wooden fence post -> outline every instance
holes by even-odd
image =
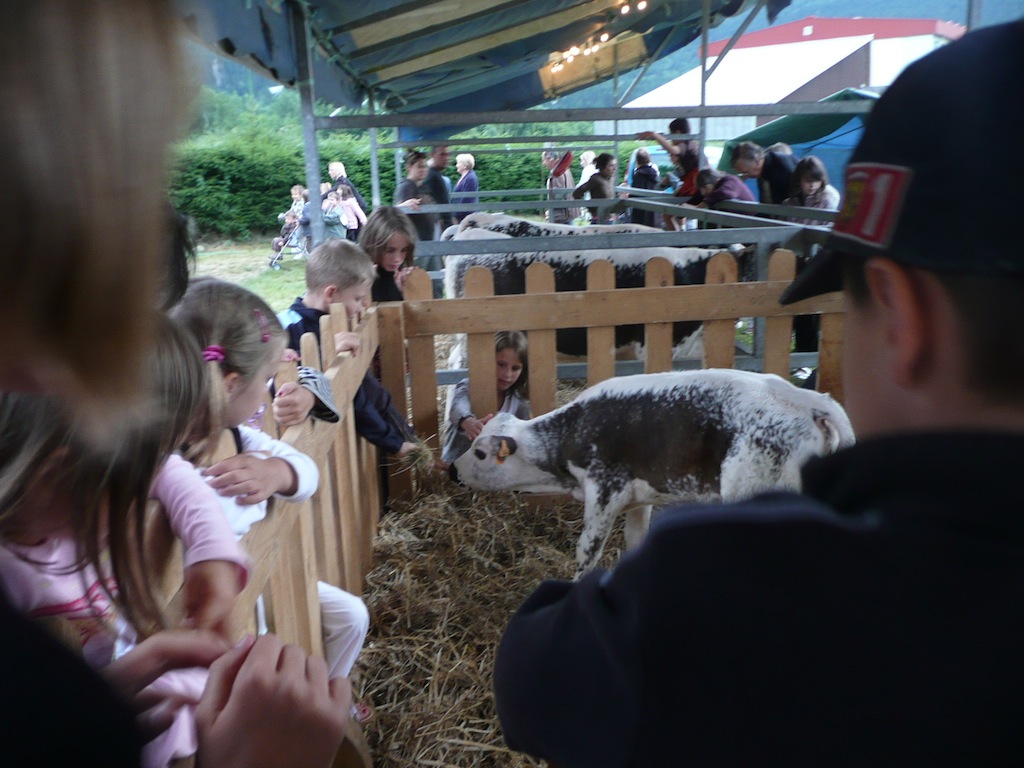
[[[673,338],[673,323],[647,323],[644,328],[645,346],[645,358],[644,369],[645,373],[663,372],[672,370]],[[674,267],[666,258],[656,257],[647,261],[645,277],[645,286],[649,288],[670,286],[674,284]]]
[[[467,336],[467,353],[470,400],[472,412],[478,417],[497,412],[495,345],[494,332],[478,333],[469,332]],[[494,295],[493,276],[489,270],[481,266],[475,266],[466,271],[464,294],[466,298],[475,298],[490,297]]]
[[[789,315],[768,317],[765,322],[764,357],[763,368],[765,373],[774,373],[788,380],[790,373],[790,354],[793,317]],[[782,249],[776,249],[769,258],[767,280],[772,281],[781,281],[790,282],[795,278],[796,256],[794,252]]]
[[[821,320],[819,346],[819,365],[817,379],[817,390],[821,392],[828,392],[838,401],[842,404],[844,397],[842,382],[842,341],[844,318],[843,313],[826,313],[821,315]]]
[[[531,409],[534,416],[549,412],[555,408],[556,398],[557,365],[556,330],[532,330],[528,332],[529,390]],[[550,265],[539,262],[535,262],[526,269],[526,294],[555,293],[554,271]]]
[[[412,405],[414,428],[421,439],[425,439],[434,450],[439,449],[439,433],[435,350],[433,337],[418,337],[408,339],[407,348],[409,376],[410,380],[409,389]],[[434,302],[432,282],[427,272],[417,268],[407,278],[404,287],[406,302]]]
[[[704,321],[704,354],[703,367],[708,368],[733,368],[735,361],[735,319]],[[712,257],[707,268],[705,284],[717,284],[734,283],[738,281],[738,270],[735,258],[727,252],[721,252]]]
[[[406,416],[409,412],[409,402],[407,394],[405,371],[405,333],[402,303],[387,303],[377,306],[380,340],[381,382],[390,394],[399,412]],[[411,500],[413,493],[412,480],[408,472],[389,471],[389,493],[393,499]],[[436,428],[433,433],[421,431],[421,424],[415,424],[417,435],[437,451]]]
[[[594,326],[587,329],[587,367],[588,371],[587,384],[591,386],[615,376],[615,326]],[[615,268],[609,261],[599,260],[591,263],[587,270],[587,291],[613,290],[615,286]]]

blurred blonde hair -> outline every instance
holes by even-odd
[[[323,242],[310,253],[306,261],[306,286],[309,291],[320,291],[333,284],[340,291],[361,284],[372,284],[376,276],[373,262],[360,246],[349,241],[334,238]]]
[[[150,310],[158,333],[147,349],[138,373],[146,387],[142,398],[146,417],[119,429],[117,444],[97,445],[83,429],[65,398],[48,394],[0,393],[0,475],[8,482],[0,482],[0,539],[7,540],[20,534],[26,524],[18,507],[44,486],[60,488],[69,503],[67,522],[78,551],[76,569],[91,563],[101,574],[114,576],[118,592],[108,595],[142,636],[164,625],[162,612],[154,596],[142,543],[148,498],[154,479],[172,451],[186,439],[195,414],[206,403],[207,385],[202,359],[193,339],[178,325]],[[101,554],[109,549],[109,569]]]
[[[0,261],[0,316],[19,329],[0,342],[0,379],[69,396],[78,415],[93,413],[92,425],[118,423],[101,417],[125,410],[126,402],[142,393],[136,376],[131,375],[153,337],[151,317],[166,270],[168,146],[186,117],[186,93],[177,24],[164,0],[34,0],[0,3],[0,100],[10,106],[0,124],[0,144],[5,150],[0,169],[0,209],[18,226],[18,246],[4,249]],[[60,179],[60,205],[54,201],[54,182]]]

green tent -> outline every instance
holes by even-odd
[[[830,183],[843,193],[843,170],[863,131],[865,115],[847,115],[808,114],[783,116],[726,142],[718,166],[720,170],[730,171],[733,151],[738,144],[744,141],[751,141],[765,148],[779,141],[789,145],[797,157],[815,155],[823,161],[828,172]],[[820,100],[825,101],[877,100],[879,93],[862,89],[848,88]]]

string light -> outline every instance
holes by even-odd
[[[557,73],[564,69],[565,64],[572,63],[579,55],[589,56],[599,50],[599,43],[607,43],[612,35],[606,30],[599,35],[597,43],[592,38],[587,41],[584,47],[573,45],[567,50],[554,54],[558,59],[551,67],[551,73]],[[634,8],[638,13],[646,10],[648,6],[648,0],[638,0],[634,7],[627,2],[619,7],[620,14],[626,15],[632,12]]]

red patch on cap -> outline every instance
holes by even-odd
[[[854,163],[847,166],[843,207],[834,227],[834,233],[852,238],[869,245],[881,248],[887,247],[891,241],[907,189],[912,176],[911,169],[899,166],[869,163]]]

